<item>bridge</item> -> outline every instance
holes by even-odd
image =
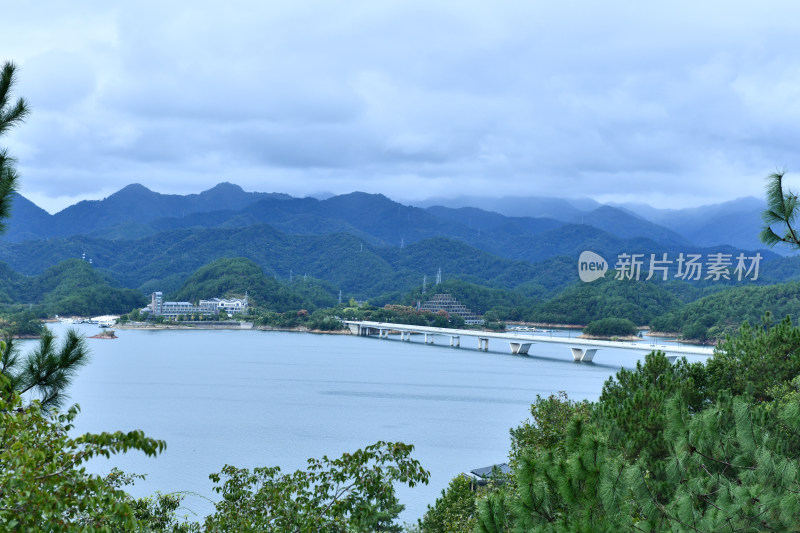
[[[424,344],[433,344],[435,336],[449,338],[449,346],[454,347],[461,347],[461,337],[475,338],[478,342],[477,349],[487,351],[490,339],[508,342],[512,354],[528,354],[530,348],[533,344],[540,343],[563,344],[570,348],[574,361],[591,362],[600,349],[609,348],[647,352],[658,350],[663,351],[672,362],[680,355],[698,355],[707,357],[713,355],[713,348],[671,344],[654,345],[641,342],[631,342],[596,340],[574,338],[552,337],[530,334],[500,333],[472,330],[466,330],[366,321],[344,321],[352,333],[361,336],[377,336],[383,339],[388,339],[390,333],[400,334],[400,341],[410,341],[412,334],[424,336]]]

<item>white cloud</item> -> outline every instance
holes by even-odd
[[[1,141],[19,157],[23,194],[40,199],[103,195],[134,181],[164,192],[197,192],[225,179],[251,190],[276,190],[299,194],[368,190],[406,199],[457,193],[499,196],[509,193],[606,198],[655,197],[663,205],[699,204],[762,193],[762,177],[777,167],[800,169],[797,152],[800,67],[800,7],[792,2],[679,2],[659,4],[616,2],[358,2],[339,4],[320,2],[140,2],[120,5],[98,2],[19,4],[3,9],[13,24],[0,35],[0,48],[21,65],[19,93],[29,97],[34,111],[28,123]]]

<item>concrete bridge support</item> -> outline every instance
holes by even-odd
[[[489,338],[485,337],[479,337],[478,340],[479,340],[479,344],[478,349],[481,350],[488,351]]]
[[[460,336],[452,336],[451,334],[450,339],[450,346],[453,347],[460,347]]]
[[[571,348],[572,353],[575,361],[586,362],[591,362],[597,351],[597,349],[588,349],[584,350],[579,348]]]
[[[434,342],[434,334],[430,333],[425,333],[425,344],[433,344]]]
[[[529,348],[533,343],[510,342],[511,354],[528,354]]]

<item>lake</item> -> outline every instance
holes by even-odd
[[[402,520],[415,521],[458,473],[507,461],[510,429],[528,417],[530,405],[538,394],[545,396],[563,389],[573,399],[598,399],[604,382],[622,366],[633,367],[639,356],[630,351],[600,350],[593,363],[575,363],[567,346],[534,345],[529,356],[510,355],[507,344],[493,341],[488,352],[476,351],[477,339],[463,337],[461,348],[451,348],[445,338],[437,338],[437,345],[424,345],[419,337],[402,344],[397,337],[388,340],[353,336],[281,332],[214,330],[117,330],[118,340],[86,340],[92,352],[92,362],[80,372],[70,390],[70,402],[81,404],[75,428],[79,432],[142,429],[149,436],[167,441],[167,451],[155,459],[135,452],[90,463],[90,470],[106,474],[114,465],[130,473],[147,474],[147,479],[128,489],[135,496],[174,491],[191,491],[184,503],[188,511],[202,517],[212,511],[214,495],[208,476],[228,464],[243,467],[279,465],[285,473],[305,466],[307,457],[337,456],[380,440],[415,444],[414,456],[432,473],[429,485],[398,490],[401,503],[407,505]],[[100,331],[96,325],[73,326],[88,336]],[[51,329],[62,334],[67,326],[54,323]]]

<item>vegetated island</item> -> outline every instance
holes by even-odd
[[[116,339],[118,338],[115,333],[114,330],[104,330],[99,333],[95,335],[89,337],[87,338],[96,339]]]
[[[589,323],[583,330],[583,334],[578,338],[594,339],[617,340],[641,340],[639,328],[630,320],[623,318],[604,318]]]

